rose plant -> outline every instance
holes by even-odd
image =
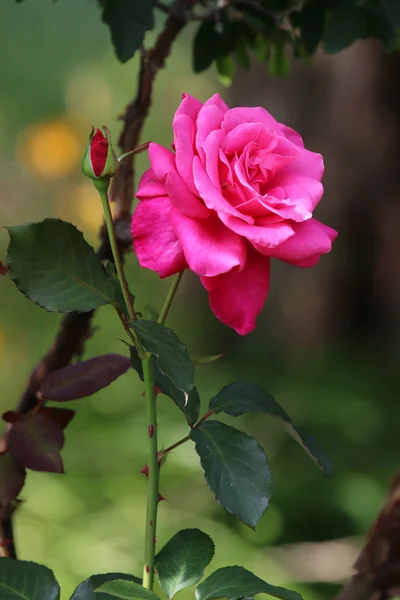
[[[165,457],[184,443],[194,443],[208,486],[220,504],[250,527],[255,527],[267,508],[271,494],[271,473],[266,453],[255,439],[215,418],[220,412],[234,417],[253,412],[276,416],[327,475],[332,470],[320,447],[299,432],[278,401],[255,384],[238,381],[225,386],[210,399],[207,411],[200,417],[200,398],[193,381],[194,369],[187,350],[173,331],[164,326],[184,270],[188,268],[198,274],[209,292],[211,306],[216,316],[243,335],[253,328],[268,291],[270,257],[276,257],[301,266],[313,266],[321,254],[329,251],[336,232],[312,218],[312,211],[322,196],[322,156],[305,150],[299,134],[277,122],[262,108],[229,109],[217,94],[203,105],[186,94],[173,120],[175,154],[155,143],[149,145],[150,168],[143,176],[136,195],[141,199],[132,219],[133,244],[141,265],[157,271],[161,277],[175,275],[160,313],[151,308],[144,316],[136,312],[124,270],[110,208],[110,181],[121,165],[112,147],[108,129],[92,131],[83,159],[82,171],[93,180],[100,197],[113,256],[112,263],[103,264],[75,227],[64,221],[48,219],[40,223],[9,227],[10,242],[7,259],[10,277],[27,298],[53,312],[89,311],[108,303],[117,311],[131,355],[108,354],[66,366],[44,376],[36,393],[37,405],[24,415],[12,410],[2,416],[9,426],[0,460],[0,508],[4,513],[17,498],[23,486],[27,469],[62,473],[63,430],[74,416],[74,411],[45,406],[49,400],[60,403],[92,395],[132,367],[144,382],[147,411],[148,462],[142,471],[148,479],[143,575],[141,579],[125,573],[94,576],[79,586],[70,600],[91,600],[95,591],[119,598],[155,600],[153,585],[156,572],[162,589],[170,599],[181,589],[197,583],[196,600],[218,597],[238,598],[263,592],[287,600],[300,600],[300,594],[265,582],[240,566],[220,568],[199,584],[215,550],[210,536],[195,528],[180,531],[156,554],[159,475]],[[0,560],[0,586],[12,586],[17,598],[25,577],[41,589],[41,600],[56,599],[59,587],[51,573],[39,566],[6,558]],[[158,446],[157,397],[160,392],[170,397],[181,410],[189,426],[187,435],[162,451]],[[143,151],[143,145],[131,152]]]

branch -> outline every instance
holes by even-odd
[[[187,22],[186,13],[196,4],[197,0],[176,0],[162,30],[159,35],[153,48],[148,51],[143,50],[136,97],[127,107],[125,113],[120,119],[125,123],[118,142],[122,153],[130,151],[138,145],[145,120],[148,114],[152,99],[154,81],[158,71],[163,67],[170,53],[173,42]],[[40,388],[41,382],[47,373],[66,366],[75,357],[82,355],[86,341],[94,333],[91,326],[94,310],[86,313],[69,313],[63,318],[58,332],[50,349],[35,367],[17,407],[18,412],[25,414],[37,405],[36,394]],[[131,160],[122,161],[120,169],[112,182],[111,196],[115,204],[114,219],[118,245],[122,255],[131,249],[130,222],[130,210],[134,192],[134,155]],[[0,525],[0,547],[6,556],[16,558],[15,547],[12,524],[12,510],[6,510]],[[101,244],[96,255],[102,260],[113,260],[112,254],[106,229],[103,225],[100,231]]]
[[[400,594],[400,472],[394,478],[388,497],[384,506],[369,533],[367,542],[355,564],[356,573],[338,595],[335,600],[386,600]]]

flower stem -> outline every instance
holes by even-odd
[[[180,282],[182,278],[184,271],[182,271],[175,276],[173,280],[163,305],[160,315],[158,319],[158,323],[162,325],[164,324],[169,311],[177,290]]]
[[[117,272],[128,313],[131,320],[136,320],[136,314],[133,305],[124,271],[115,233],[114,223],[112,217],[108,196],[108,186],[104,185],[105,182],[98,180],[100,181],[93,181],[100,195],[102,201],[104,216],[110,242],[112,252]]]
[[[159,468],[158,457],[157,434],[156,398],[154,376],[154,357],[150,356],[142,361],[145,385],[145,392],[147,409],[148,431],[148,465],[149,469],[148,480],[147,505],[146,516],[145,539],[144,569],[143,576],[143,586],[151,591],[153,587],[156,536],[157,514],[159,495],[158,489],[159,485]]]

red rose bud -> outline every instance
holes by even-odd
[[[112,147],[110,139],[111,134],[107,127],[103,126],[104,133],[99,129],[94,130],[93,127],[89,139],[89,143],[86,149],[83,157],[82,168],[84,174],[89,177],[96,180],[108,180],[116,174],[119,168],[119,161]]]

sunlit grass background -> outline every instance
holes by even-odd
[[[224,353],[220,363],[197,368],[197,382],[204,404],[224,385],[236,379],[252,379],[274,394],[294,420],[318,438],[334,462],[335,476],[328,481],[277,424],[259,416],[237,419],[235,424],[255,436],[267,449],[274,476],[275,493],[270,507],[254,533],[220,508],[206,486],[192,445],[186,445],[172,453],[162,471],[161,490],[167,500],[160,505],[158,542],[162,546],[179,528],[198,527],[213,536],[217,552],[211,568],[240,563],[272,583],[294,586],[309,600],[332,598],[337,577],[350,570],[353,544],[366,532],[383,501],[388,482],[398,466],[396,371],[373,344],[344,339],[293,357],[290,352],[290,331],[276,331],[274,312],[281,301],[279,285],[274,286],[256,332],[243,339],[215,321],[199,281],[187,273],[169,320],[195,356]],[[138,59],[121,66],[115,59],[106,27],[101,24],[96,4],[82,0],[52,2],[29,0],[18,6],[13,0],[3,0],[0,10],[0,225],[11,225],[53,216],[73,222],[95,246],[102,213],[94,187],[80,175],[80,160],[91,125],[107,124],[116,140],[122,124],[117,118],[134,94]],[[64,452],[66,476],[29,473],[15,524],[19,557],[43,563],[53,569],[62,587],[62,600],[66,600],[78,583],[93,573],[112,571],[141,573],[146,480],[139,472],[146,460],[145,410],[142,385],[132,370],[95,397],[70,404],[78,413],[68,430]],[[0,410],[14,409],[33,366],[48,349],[61,317],[44,311],[26,300],[6,277],[0,280]],[[197,77],[190,71],[190,29],[176,46],[167,68],[157,79],[153,107],[142,139],[171,145],[171,118],[184,90],[204,101],[219,88],[214,72]],[[126,352],[118,321],[110,308],[101,309],[95,317],[96,334],[87,343],[85,357],[108,352]],[[150,272],[141,272],[133,255],[127,261],[127,271],[139,308],[150,302],[158,309],[169,284]],[[160,444],[169,445],[188,433],[182,415],[167,398],[159,397]],[[314,554],[300,542],[322,542],[333,539],[344,540],[340,552],[324,545]],[[0,231],[0,260],[5,260],[7,236],[4,230]],[[139,171],[147,167],[146,155],[138,157]],[[293,269],[282,265],[284,277],[290,277]],[[330,269],[329,256],[318,269]],[[183,598],[193,597],[192,590],[181,593]]]

